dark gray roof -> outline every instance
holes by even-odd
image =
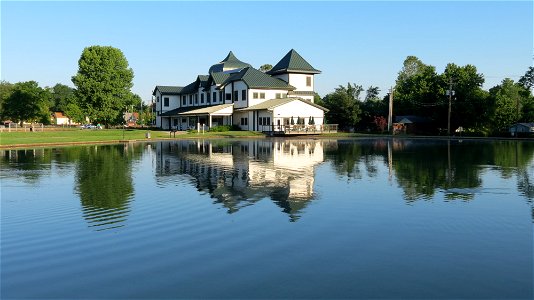
[[[424,117],[412,115],[407,115],[403,116],[396,116],[394,120],[395,123],[427,123],[431,121],[431,119],[427,117]]]
[[[322,72],[314,68],[299,54],[293,49],[292,49],[271,69],[265,73],[273,75],[284,73],[292,73],[292,72],[296,73],[317,74]]]
[[[212,65],[209,70],[209,73],[221,72],[235,69],[239,69],[252,66],[250,64],[243,62],[236,58],[232,51],[230,51],[226,58],[217,64]]]
[[[268,88],[274,89],[294,90],[295,88],[284,81],[280,79],[271,76],[251,67],[248,67],[243,69],[239,72],[231,74],[225,81],[222,85],[226,85],[234,81],[242,80],[249,88],[269,89]]]
[[[158,89],[161,94],[174,95],[180,94],[181,90],[182,92],[183,87],[177,86],[158,86],[160,85],[156,86],[153,92],[153,95],[155,95]]]
[[[198,88],[197,85],[197,81],[196,81],[187,85],[182,89],[181,94],[188,94],[197,92]]]

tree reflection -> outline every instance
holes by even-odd
[[[135,151],[134,147],[130,145],[108,145],[102,146],[85,147],[80,153],[76,171],[76,185],[75,190],[79,194],[82,206],[83,215],[91,227],[95,227],[98,230],[110,229],[122,226],[128,215],[129,211],[129,203],[133,195],[134,191],[132,180],[132,171],[131,167],[132,159],[141,155],[141,151]]]

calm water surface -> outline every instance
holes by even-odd
[[[370,139],[352,140],[302,140],[262,139],[233,141],[228,140],[177,141],[134,144],[47,148],[1,151],[1,298],[358,298],[533,299],[534,141],[437,141]]]

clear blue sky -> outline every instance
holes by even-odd
[[[13,82],[35,80],[42,86],[51,86],[60,83],[72,86],[71,77],[77,72],[77,62],[84,47],[95,45],[111,45],[122,50],[135,74],[133,91],[149,102],[154,85],[185,85],[193,81],[198,74],[206,74],[211,65],[221,61],[231,49],[238,58],[256,67],[266,63],[274,64],[293,48],[322,73],[316,77],[316,90],[322,97],[340,84],[355,83],[367,87],[371,85],[380,87],[382,96],[394,82],[405,58],[409,55],[415,55],[425,63],[434,66],[440,74],[447,63],[475,65],[486,78],[485,89],[489,89],[507,77],[517,80],[533,62],[533,1],[473,2],[456,1],[374,2],[349,1],[343,2],[179,2],[175,1],[157,2],[120,1],[116,2],[22,2],[1,1],[1,79]]]

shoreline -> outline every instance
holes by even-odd
[[[85,141],[65,142],[35,143],[0,145],[0,150],[21,149],[27,148],[54,147],[58,146],[63,147],[73,146],[94,145],[116,144],[139,143],[166,141],[171,141],[191,139],[255,139],[274,138],[291,139],[407,139],[430,140],[453,140],[457,141],[462,140],[504,141],[519,141],[534,142],[534,139],[528,138],[506,137],[481,137],[443,136],[431,136],[383,135],[371,134],[367,135],[363,134],[346,135],[340,134],[333,134],[331,135],[310,135],[302,136],[274,137],[265,135],[237,136],[232,136],[218,135],[205,137],[201,136],[193,136],[187,137],[182,135],[178,138],[159,138],[141,139],[119,140]]]

